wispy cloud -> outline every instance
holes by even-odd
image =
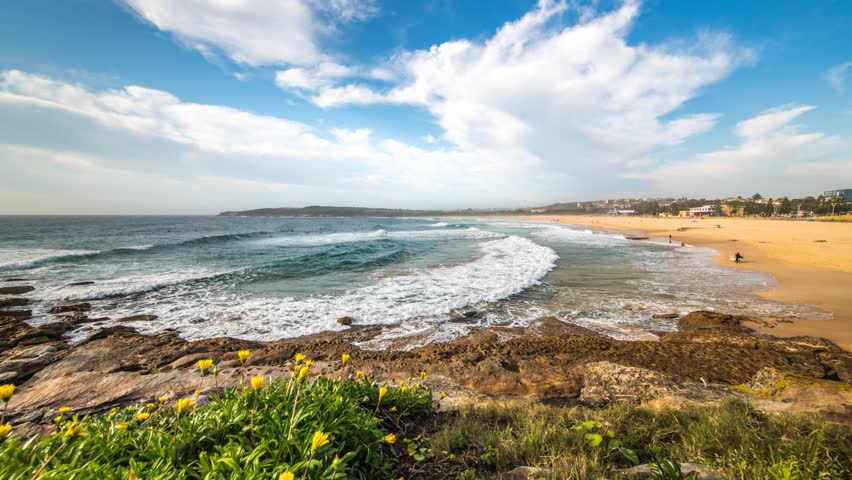
[[[839,91],[845,91],[845,85],[847,80],[850,75],[850,69],[852,69],[852,61],[834,66],[827,71],[825,75],[827,80],[833,87]]]

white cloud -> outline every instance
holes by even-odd
[[[849,72],[852,67],[852,61],[843,63],[830,68],[826,73],[826,78],[833,87],[840,91],[844,91],[846,81],[849,76]]]
[[[508,148],[534,156],[570,171],[580,162],[623,163],[660,147],[679,144],[690,136],[712,129],[720,115],[713,113],[702,113],[666,119],[704,87],[722,79],[738,65],[754,58],[751,51],[735,47],[729,36],[702,34],[688,47],[679,48],[671,45],[628,44],[627,36],[639,12],[639,2],[629,0],[613,11],[597,13],[585,8],[578,23],[563,28],[559,17],[570,7],[564,2],[541,0],[536,8],[516,21],[506,23],[493,36],[482,41],[460,40],[446,42],[428,49],[399,53],[388,62],[394,84],[385,90],[343,76],[310,83],[316,92],[310,99],[322,108],[372,104],[403,104],[420,106],[428,110],[444,130],[443,137],[461,150]]]
[[[209,57],[221,52],[236,62],[250,66],[296,64],[311,64],[330,57],[323,52],[320,37],[334,33],[337,23],[364,20],[379,12],[374,0],[226,0],[121,0],[136,14],[159,29],[171,33],[184,44]]]
[[[737,146],[698,154],[691,158],[642,169],[648,165],[637,165],[625,177],[652,181],[657,190],[677,194],[706,195],[711,197],[753,191],[790,195],[814,195],[836,183],[852,183],[852,170],[849,166],[852,159],[847,146],[842,145],[838,139],[819,133],[803,133],[803,127],[792,123],[802,115],[816,108],[809,105],[790,105],[769,110],[737,124],[733,132],[742,140]]]
[[[145,178],[167,178],[183,186],[185,194],[178,187],[166,189],[161,195],[175,195],[175,210],[188,203],[189,192],[196,192],[190,203],[207,211],[274,205],[298,205],[324,203],[449,207],[460,205],[510,205],[510,199],[524,198],[528,185],[542,175],[542,190],[555,188],[554,178],[535,169],[538,159],[521,151],[440,149],[432,151],[387,138],[374,138],[370,129],[316,129],[306,124],[226,107],[185,102],[167,92],[135,86],[102,91],[20,71],[0,71],[0,122],[12,118],[26,126],[27,135],[21,137],[13,130],[0,131],[0,157],[15,173],[8,178],[26,179],[35,191],[53,181],[56,195],[69,194],[69,198],[83,198],[79,188],[100,180],[100,188],[89,187],[90,203],[106,188],[123,198],[133,191],[145,212],[150,205],[140,191],[157,182]],[[217,188],[201,188],[216,179]],[[224,188],[234,189],[227,194],[221,193]],[[58,146],[46,146],[55,140]]]

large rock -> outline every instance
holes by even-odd
[[[35,288],[31,286],[12,286],[8,287],[0,287],[0,294],[5,295],[18,295],[25,294],[31,292],[35,290]]]
[[[547,478],[550,476],[550,470],[542,468],[525,466],[519,466],[500,477],[506,480],[525,480]]]
[[[353,318],[349,316],[344,316],[337,319],[337,323],[346,326],[351,326],[353,322]]]
[[[0,308],[25,305],[29,303],[28,298],[12,297],[10,298],[0,299]]]
[[[756,373],[750,382],[733,388],[747,396],[749,401],[761,410],[774,413],[793,412],[818,412],[833,421],[852,426],[852,384],[831,380],[813,378],[781,371],[767,367]]]
[[[0,319],[19,319],[23,320],[28,319],[32,317],[32,310],[4,310],[0,312]]]
[[[67,305],[54,307],[48,310],[48,313],[55,314],[65,313],[80,312],[88,312],[91,308],[91,303],[80,303],[78,304]]]
[[[685,476],[693,472],[697,472],[699,476],[700,480],[723,480],[723,476],[706,465],[687,463],[680,464],[681,470],[681,474]],[[649,464],[644,464],[630,468],[616,470],[621,475],[620,478],[634,480],[640,480],[656,478],[653,474]]]
[[[742,326],[742,322],[749,319],[744,317],[708,311],[696,311],[688,314],[679,320],[679,328],[683,331],[713,329],[721,329],[746,332],[751,331],[746,327]]]
[[[7,377],[13,374],[10,381],[25,379],[42,369],[56,356],[57,349],[54,345],[37,345],[22,349],[0,362],[0,374],[6,374]]]
[[[602,406],[617,402],[641,403],[642,401],[673,395],[676,385],[667,375],[651,370],[641,368],[625,366],[606,361],[587,364],[583,367],[584,377],[584,386],[580,393],[580,400],[591,405]]]

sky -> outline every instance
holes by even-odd
[[[226,210],[324,205],[441,209],[538,206],[558,202],[623,197],[721,197],[759,193],[767,197],[818,195],[827,189],[852,188],[852,2],[781,0],[687,2],[680,0],[409,0],[30,0],[5,4],[0,23],[0,214],[211,214]]]

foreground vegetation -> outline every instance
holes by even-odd
[[[95,479],[231,479],[359,478],[366,479],[389,477],[395,465],[392,447],[397,438],[386,430],[396,423],[415,417],[426,417],[432,410],[432,393],[423,385],[389,388],[359,377],[340,381],[323,378],[310,379],[310,362],[300,359],[290,380],[279,379],[269,382],[262,377],[253,378],[242,388],[224,389],[221,394],[211,394],[209,404],[199,406],[200,395],[174,400],[166,398],[140,406],[114,409],[107,414],[80,418],[67,416],[67,410],[61,409],[57,418],[58,432],[41,438],[24,439],[9,431],[0,442],[0,478],[5,479]],[[203,375],[214,366],[210,360],[198,363]]]
[[[687,462],[709,465],[727,479],[852,479],[852,433],[848,427],[829,424],[817,417],[797,415],[766,416],[743,401],[731,399],[717,405],[676,409],[651,410],[628,405],[617,405],[602,409],[552,407],[540,404],[494,403],[484,407],[465,409],[436,427],[428,436],[428,444],[437,464],[453,465],[460,474],[469,469],[471,478],[490,477],[489,472],[504,472],[518,465],[541,467],[551,471],[547,478],[594,479],[613,478],[613,469],[633,466],[637,459],[640,463]],[[677,478],[661,475],[656,478]]]
[[[102,415],[77,418],[61,408],[55,421],[58,432],[38,438],[23,438],[0,421],[0,479],[224,479],[228,478],[259,479],[492,478],[521,465],[542,468],[546,478],[585,479],[614,478],[614,470],[642,463],[658,464],[657,479],[681,478],[674,466],[679,462],[703,463],[732,479],[782,479],[851,478],[852,434],[849,429],[810,416],[765,416],[740,400],[729,400],[718,405],[671,410],[650,410],[622,404],[603,409],[494,402],[454,412],[435,412],[432,392],[418,380],[391,387],[377,384],[356,373],[343,380],[310,377],[311,362],[300,357],[290,379],[250,378],[242,388],[229,388],[210,394],[207,405],[202,396],[174,399],[164,397],[144,405],[115,409]],[[216,372],[212,360],[198,362],[202,375]],[[14,386],[0,388],[4,403],[12,397]],[[249,356],[242,351],[241,362]]]

